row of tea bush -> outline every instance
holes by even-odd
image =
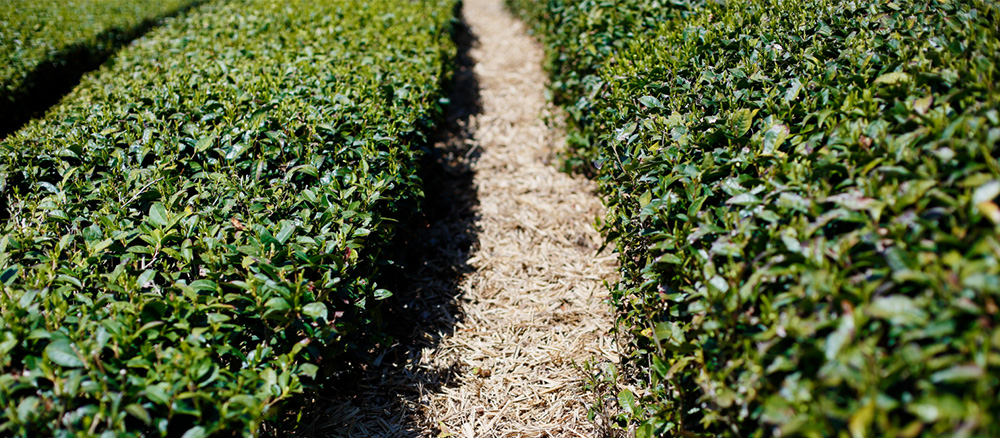
[[[450,35],[454,13],[452,0],[392,2],[363,0],[232,0],[208,3],[158,27],[119,52],[112,61],[83,80],[59,105],[0,143],[0,412],[0,436],[254,436],[263,420],[329,370],[360,362],[380,335],[379,303],[391,293],[375,282],[391,260],[395,228],[412,215],[423,192],[416,168],[429,131],[441,117],[442,91],[455,50]]]
[[[633,428],[637,437],[660,436],[1000,436],[1000,209],[997,204],[1000,193],[1000,88],[1000,12],[996,3],[982,0],[805,0],[689,1],[507,0],[508,6],[531,23],[548,50],[556,99],[567,109],[577,130],[568,163],[598,178],[608,212],[601,229],[620,256],[623,278],[612,293],[639,389],[619,391],[620,425]]]

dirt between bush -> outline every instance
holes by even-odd
[[[502,6],[502,0],[464,0],[459,62],[448,122],[452,126],[436,148],[443,178],[428,188],[428,224],[419,237],[423,252],[418,267],[411,267],[401,307],[413,314],[412,331],[387,350],[384,363],[373,368],[359,390],[318,400],[324,418],[301,432],[307,436],[388,437],[610,437],[606,422],[587,420],[593,396],[585,390],[584,363],[617,362],[605,282],[614,283],[616,259],[612,251],[596,254],[602,240],[592,223],[603,214],[593,181],[560,173],[552,162],[555,152],[565,144],[560,115],[545,99],[547,76],[542,69],[543,49]]]

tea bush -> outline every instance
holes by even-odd
[[[69,77],[97,67],[101,60],[117,48],[138,36],[158,18],[202,2],[202,0],[167,0],[152,2],[125,0],[2,0],[0,4],[0,59],[5,60],[0,65],[0,134],[13,129],[35,110],[34,104],[58,82],[66,81]]]
[[[534,34],[546,47],[546,69],[553,75],[550,86],[552,100],[563,106],[569,115],[571,149],[565,153],[563,166],[593,176],[597,173],[589,161],[597,154],[596,147],[585,132],[589,125],[604,123],[599,119],[595,120],[594,114],[600,106],[600,99],[595,99],[604,84],[600,77],[599,70],[604,61],[614,53],[623,49],[630,41],[656,30],[660,24],[674,18],[687,16],[697,9],[701,0],[677,0],[668,3],[660,0],[552,0],[543,3],[537,0],[506,0],[507,6],[528,22]],[[599,130],[608,128],[603,126],[590,129]]]
[[[583,129],[595,146],[584,155],[594,162],[609,211],[602,229],[621,257],[623,280],[612,293],[622,328],[632,339],[631,361],[644,369],[644,386],[638,393],[625,389],[617,397],[637,436],[1000,436],[1000,238],[1000,164],[1000,92],[998,88],[1000,10],[993,1],[907,1],[750,0],[743,2],[707,2],[686,17],[676,17],[609,52],[598,65],[586,65],[600,75],[595,94],[573,96],[587,101],[596,116]],[[529,5],[541,12],[561,1]]]
[[[165,436],[254,435],[262,420],[325,371],[357,362],[378,339],[379,302],[390,294],[375,281],[391,259],[394,228],[409,217],[422,193],[416,167],[427,133],[441,116],[442,88],[454,49],[450,37],[454,2],[447,0],[392,2],[374,0],[233,0],[208,4],[153,31],[118,53],[110,64],[86,78],[60,105],[0,143],[0,408],[0,436]]]

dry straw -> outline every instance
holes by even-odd
[[[559,173],[549,160],[563,143],[562,130],[548,128],[543,119],[559,119],[545,99],[546,76],[541,67],[543,50],[503,8],[500,0],[464,0],[464,16],[477,42],[472,45],[473,77],[479,90],[457,89],[460,111],[452,122],[459,128],[439,146],[446,152],[452,187],[441,189],[456,201],[428,229],[425,239],[431,243],[421,277],[411,285],[417,295],[412,310],[424,312],[442,332],[417,331],[417,341],[405,347],[403,363],[374,370],[359,392],[324,400],[323,416],[336,422],[315,426],[308,434],[319,436],[381,437],[451,436],[465,438],[512,437],[598,437],[608,434],[606,424],[586,419],[592,396],[584,390],[583,362],[617,361],[604,283],[615,276],[615,257],[609,252],[597,255],[600,237],[591,224],[602,213],[593,182]],[[471,177],[472,193],[462,194],[463,176]],[[453,236],[473,236],[470,246],[454,240]],[[448,309],[447,298],[458,302],[458,309]],[[478,91],[475,102],[468,99]],[[441,293],[451,287],[455,293]]]

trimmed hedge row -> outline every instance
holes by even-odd
[[[102,59],[143,32],[157,19],[204,1],[202,0],[167,0],[152,2],[128,0],[90,0],[70,1],[6,0],[0,13],[0,59],[5,60],[0,65],[0,135],[7,133],[36,111],[38,102],[50,98],[41,96],[61,87],[62,83],[88,70],[98,67]]]
[[[262,420],[321,373],[360,361],[380,335],[378,303],[391,293],[374,282],[390,262],[395,225],[411,216],[422,193],[416,167],[427,133],[441,116],[442,83],[451,70],[453,1],[283,0],[234,0],[207,4],[182,19],[172,20],[120,52],[107,67],[87,77],[60,105],[0,144],[0,353],[0,434],[19,436],[165,436],[254,435]]]
[[[622,421],[636,428],[636,436],[1000,436],[1000,220],[1000,148],[1000,77],[1000,10],[992,1],[909,1],[751,0],[744,2],[707,2],[643,34],[584,68],[600,73],[591,95],[575,94],[594,110],[582,128],[594,147],[581,153],[594,163],[609,212],[602,230],[621,255],[623,280],[612,293],[622,329],[632,336],[631,362],[644,370],[642,391],[621,391]],[[529,19],[559,18],[546,12],[577,1],[533,2],[510,0],[513,6],[530,9]],[[560,22],[545,22],[539,29],[559,28]]]

